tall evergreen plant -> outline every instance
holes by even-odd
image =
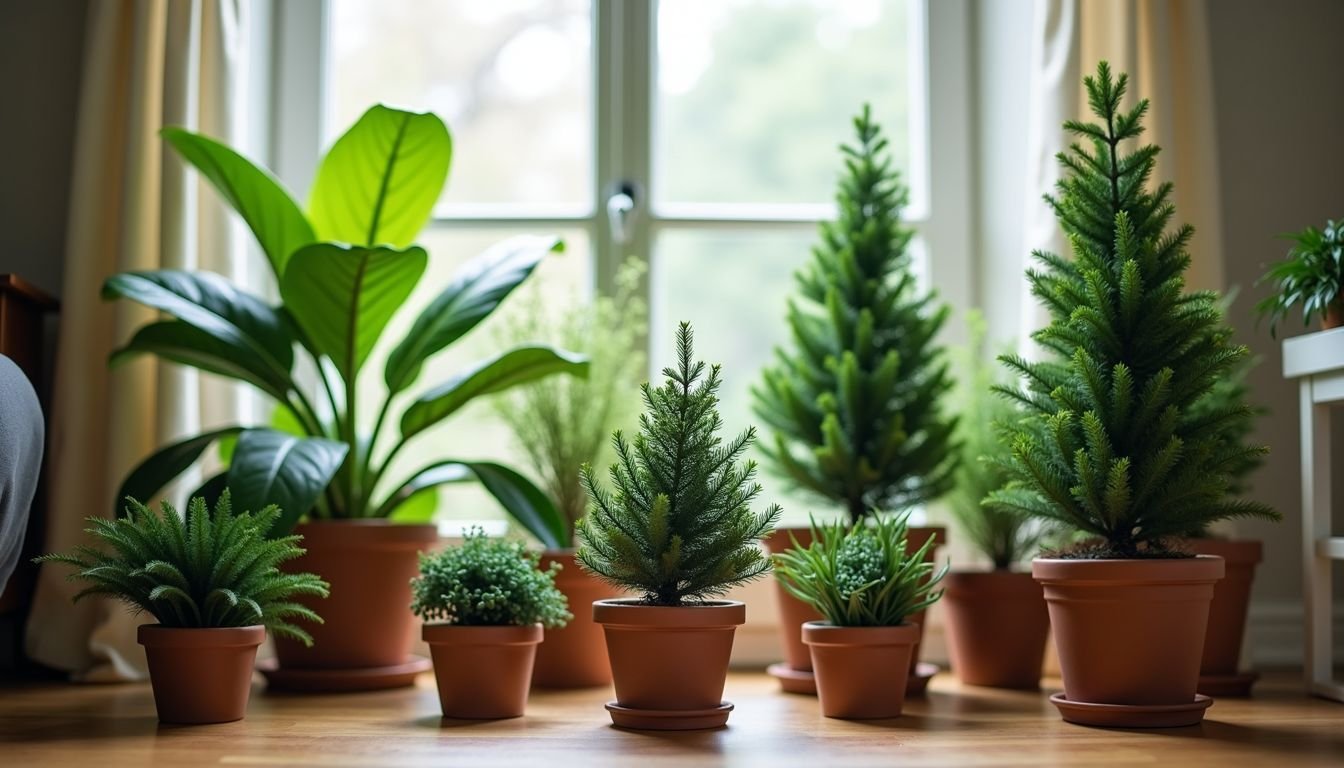
[[[951,488],[956,457],[953,447],[954,419],[941,412],[940,397],[952,388],[944,353],[934,340],[949,311],[930,292],[919,290],[908,252],[912,233],[899,219],[908,197],[887,150],[887,141],[866,105],[854,122],[857,144],[841,147],[846,171],[837,188],[838,220],[821,225],[821,240],[808,263],[795,274],[798,294],[786,310],[794,348],[777,350],[777,358],[753,392],[755,413],[774,430],[773,440],[762,443],[768,467],[795,486],[843,506],[854,522],[873,510],[888,510],[931,501]]]
[[[1172,556],[1163,541],[1228,517],[1278,517],[1272,508],[1228,494],[1237,467],[1265,449],[1244,444],[1238,430],[1247,417],[1247,405],[1231,399],[1214,400],[1217,382],[1231,375],[1249,352],[1232,344],[1213,292],[1186,292],[1183,279],[1193,229],[1186,224],[1168,231],[1174,212],[1170,183],[1149,186],[1159,148],[1153,145],[1125,146],[1140,136],[1148,101],[1122,110],[1127,76],[1114,77],[1104,61],[1094,77],[1084,78],[1089,104],[1099,123],[1070,121],[1064,127],[1080,139],[1057,158],[1067,171],[1055,196],[1046,196],[1070,241],[1074,260],[1043,252],[1033,254],[1042,268],[1027,271],[1033,293],[1050,312],[1051,322],[1032,336],[1048,355],[1035,363],[1014,355],[999,358],[1022,379],[1022,388],[1004,387],[1000,391],[1024,404],[1026,415],[1005,425],[1012,449],[1006,464],[1013,480],[987,498],[993,506],[1056,522],[1103,541],[1079,554],[1104,557]]]

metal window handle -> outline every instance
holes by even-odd
[[[624,183],[607,199],[607,217],[612,241],[618,245],[624,245],[628,243],[631,236],[632,220],[634,216],[636,207],[633,184]]]

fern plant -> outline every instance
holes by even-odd
[[[665,383],[656,389],[646,382],[641,388],[645,411],[640,417],[640,431],[629,442],[619,430],[612,437],[617,460],[610,468],[611,490],[601,487],[589,465],[583,468],[583,481],[592,501],[589,514],[579,522],[578,562],[601,579],[623,589],[642,594],[647,603],[669,607],[700,601],[763,575],[771,566],[757,543],[771,531],[781,512],[777,504],[758,514],[749,508],[762,489],[753,480],[756,469],[753,461],[738,462],[755,437],[751,427],[726,444],[717,436],[723,425],[717,409],[720,367],[694,360],[691,327],[682,322],[677,333],[677,368],[664,368]]]
[[[90,518],[87,532],[108,546],[102,549],[84,545],[77,546],[71,554],[49,554],[35,559],[39,562],[64,563],[78,568],[69,578],[90,583],[74,599],[106,594],[154,616],[162,626],[173,628],[219,628],[263,625],[273,633],[312,645],[312,637],[290,619],[321,623],[321,618],[309,608],[292,599],[298,596],[328,596],[328,584],[311,573],[280,573],[278,566],[303,554],[298,534],[270,539],[266,536],[281,513],[273,504],[257,513],[233,513],[229,490],[224,490],[211,513],[200,496],[190,500],[185,520],[167,501],[157,511],[129,498],[124,516],[116,519]]]
[[[470,626],[526,626],[540,623],[547,628],[564,627],[573,616],[568,610],[566,597],[555,586],[555,574],[562,568],[557,562],[544,571],[539,568],[539,555],[526,549],[522,543],[487,537],[482,529],[475,527],[468,532],[462,545],[420,556],[420,575],[412,581],[412,611],[423,620]]]
[[[804,548],[794,539],[792,549],[773,556],[777,577],[789,593],[815,608],[831,625],[852,627],[882,627],[895,626],[936,602],[943,593],[935,589],[947,572],[948,566],[937,567],[925,559],[935,544],[932,536],[917,551],[909,552],[907,512],[892,516],[882,516],[847,525],[839,522],[821,525],[811,521],[812,543]]]
[[[1046,196],[1071,242],[1074,260],[1047,253],[1033,254],[1043,268],[1027,272],[1033,293],[1050,311],[1051,323],[1031,336],[1049,355],[1036,363],[1011,354],[1000,358],[1024,383],[999,390],[1020,402],[1027,413],[1004,427],[1013,449],[1005,464],[1012,480],[987,498],[996,508],[1037,517],[1103,540],[1084,555],[1105,557],[1175,556],[1164,541],[1225,518],[1279,516],[1267,505],[1230,496],[1233,469],[1264,448],[1245,445],[1234,431],[1249,409],[1242,403],[1209,404],[1207,400],[1217,381],[1230,375],[1249,352],[1231,343],[1213,292],[1184,292],[1183,273],[1191,260],[1186,250],[1194,230],[1187,225],[1167,231],[1174,214],[1170,183],[1148,189],[1159,148],[1148,144],[1127,152],[1125,143],[1139,138],[1148,101],[1122,110],[1127,77],[1113,78],[1105,61],[1085,81],[1089,104],[1099,123],[1069,121],[1064,127],[1081,139],[1058,157],[1066,172],[1055,196]]]
[[[1256,305],[1257,314],[1269,316],[1271,335],[1275,337],[1277,325],[1297,303],[1302,305],[1304,327],[1319,315],[1327,326],[1344,322],[1344,219],[1327,221],[1323,231],[1312,227],[1284,236],[1294,242],[1285,259],[1273,265],[1257,283],[1270,282],[1277,291]]]

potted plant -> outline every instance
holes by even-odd
[[[1032,574],[1043,585],[1060,660],[1065,692],[1050,697],[1068,722],[1110,726],[1173,726],[1197,723],[1212,700],[1196,693],[1210,601],[1225,564],[1220,557],[1190,555],[1172,546],[1180,534],[1218,520],[1239,516],[1278,517],[1270,507],[1229,496],[1230,470],[1244,456],[1264,450],[1245,445],[1228,431],[1245,406],[1197,410],[1218,379],[1229,375],[1248,350],[1232,345],[1212,293],[1183,291],[1191,227],[1166,231],[1174,214],[1168,183],[1148,189],[1158,150],[1154,146],[1127,147],[1141,132],[1147,102],[1122,110],[1127,77],[1114,78],[1104,61],[1084,82],[1097,123],[1067,122],[1065,127],[1083,140],[1059,157],[1067,172],[1050,202],[1072,244],[1074,259],[1038,253],[1041,269],[1027,272],[1034,293],[1050,311],[1051,323],[1032,336],[1049,354],[1034,363],[1013,355],[999,358],[1022,379],[1022,387],[1000,390],[1020,401],[1025,414],[1005,426],[1011,442],[1010,483],[987,498],[990,504],[1059,524],[1092,538],[1075,549],[1033,559]]]
[[[528,551],[521,543],[489,538],[477,527],[467,534],[462,545],[420,557],[420,574],[412,583],[411,611],[426,622],[421,633],[431,652],[443,715],[450,718],[497,719],[523,716],[537,647],[543,641],[543,628],[560,628],[571,618],[564,595],[556,589],[555,577],[561,566],[556,563],[541,571],[537,554]]]
[[[613,588],[577,566],[573,552],[575,524],[587,511],[588,498],[580,476],[583,465],[597,465],[607,456],[610,433],[633,420],[633,404],[627,393],[634,390],[645,375],[645,356],[640,349],[647,330],[647,312],[639,293],[643,267],[633,260],[618,271],[615,295],[598,297],[558,316],[539,296],[531,296],[518,311],[511,314],[497,336],[500,347],[539,340],[586,355],[590,362],[588,377],[556,376],[525,384],[493,399],[500,420],[508,425],[531,468],[565,524],[559,547],[548,548],[541,556],[542,568],[556,562],[563,566],[556,574],[556,585],[571,605],[584,607],[566,626],[546,629],[544,642],[538,649],[532,684],[549,688],[580,688],[610,685],[611,673],[602,631],[586,608],[595,601],[620,596]]]
[[[607,705],[615,726],[676,731],[724,726],[733,705],[721,700],[735,629],[746,620],[743,602],[711,599],[768,571],[771,564],[757,544],[779,518],[778,505],[757,514],[749,508],[762,489],[753,482],[755,464],[737,461],[755,438],[751,428],[725,444],[718,435],[722,422],[716,408],[721,368],[693,360],[691,327],[683,322],[678,330],[675,367],[664,369],[665,382],[656,389],[646,382],[641,388],[644,406],[639,432],[630,441],[618,430],[612,438],[617,460],[610,467],[610,489],[602,487],[588,466],[582,475],[593,504],[578,526],[580,565],[615,587],[641,595],[637,598],[600,600],[593,605],[594,620],[604,627],[617,699]]]
[[[961,353],[958,397],[960,404],[957,438],[960,454],[953,491],[948,495],[949,507],[960,532],[990,565],[990,569],[953,569],[943,582],[943,608],[952,670],[963,684],[1031,690],[1038,687],[1049,630],[1049,618],[1041,587],[1028,572],[1015,567],[1034,551],[1042,536],[1041,526],[1014,511],[981,504],[986,495],[1004,485],[1010,479],[1002,461],[1006,448],[996,431],[1020,416],[1020,408],[993,391],[993,386],[1007,384],[987,362],[986,323],[979,313],[968,314],[970,344]]]
[[[1258,282],[1271,282],[1277,291],[1256,305],[1257,314],[1270,316],[1271,335],[1275,335],[1277,324],[1299,303],[1302,307],[1304,326],[1309,325],[1314,317],[1319,316],[1321,330],[1344,326],[1344,244],[1344,219],[1327,221],[1324,230],[1308,227],[1300,232],[1286,235],[1294,244],[1285,259],[1273,265]]]
[[[810,545],[794,542],[792,548],[773,556],[777,577],[789,593],[816,609],[825,620],[807,622],[800,633],[811,654],[822,714],[829,718],[868,719],[899,717],[903,708],[911,656],[919,640],[919,628],[907,619],[936,602],[942,593],[933,590],[947,573],[947,566],[937,570],[927,559],[935,543],[930,539],[913,551],[908,540],[907,513],[844,524],[812,525]]]
[[[311,573],[281,573],[277,566],[303,555],[297,534],[270,539],[266,536],[282,513],[272,505],[257,513],[234,513],[228,490],[224,490],[211,513],[200,496],[191,500],[185,519],[165,501],[158,512],[128,498],[125,516],[114,519],[90,518],[88,533],[106,545],[102,548],[80,545],[70,554],[49,554],[36,560],[74,565],[78,570],[69,578],[89,582],[74,600],[94,595],[112,596],[157,619],[138,628],[138,640],[145,648],[157,713],[163,723],[199,724],[235,721],[244,718],[249,695],[255,655],[267,632],[311,644],[311,636],[293,621],[322,622],[308,606],[295,601],[298,596],[326,597],[327,584]]]
[[[285,430],[231,426],[182,439],[150,455],[127,477],[120,495],[148,498],[193,464],[213,442],[226,442],[231,456],[227,470],[209,479],[198,493],[210,498],[226,484],[244,509],[276,502],[283,511],[271,533],[302,532],[309,552],[290,567],[315,571],[331,583],[333,597],[324,608],[327,624],[312,627],[313,648],[281,638],[277,645],[279,668],[264,669],[273,685],[310,690],[341,690],[409,685],[429,661],[408,657],[415,626],[405,608],[418,553],[436,540],[437,528],[428,524],[433,505],[408,504],[443,483],[477,479],[519,523],[549,546],[559,546],[565,528],[549,499],[516,471],[496,463],[444,456],[404,475],[395,460],[474,398],[558,372],[584,376],[588,364],[576,355],[539,344],[511,347],[430,388],[413,388],[427,361],[449,348],[486,318],[560,242],[550,237],[509,240],[464,265],[392,346],[372,400],[361,395],[370,353],[427,268],[427,253],[412,243],[428,219],[446,179],[452,146],[447,129],[437,117],[376,106],[372,108],[327,151],[318,169],[306,214],[272,175],[214,140],[176,128],[165,128],[162,135],[183,159],[195,166],[250,227],[276,278],[280,303],[277,307],[211,273],[177,270],[121,273],[105,281],[104,297],[133,300],[168,316],[141,327],[111,358],[114,365],[147,353],[250,384],[275,402]],[[304,385],[299,370],[316,379],[315,388]]]
[[[919,289],[908,249],[913,233],[899,218],[908,198],[879,127],[866,105],[854,122],[857,144],[841,148],[846,171],[837,188],[838,220],[820,225],[820,241],[809,262],[794,275],[799,295],[789,303],[787,318],[794,341],[792,350],[777,350],[777,359],[753,390],[754,411],[774,435],[762,443],[766,466],[794,488],[845,511],[853,523],[871,513],[891,512],[930,502],[952,488],[956,453],[952,448],[955,420],[943,413],[939,403],[952,386],[943,352],[935,340],[949,312],[930,292]],[[821,617],[781,588],[778,592],[786,661],[769,669],[787,692],[815,693],[807,648],[801,644],[800,626]],[[766,541],[771,552],[780,553],[796,539],[806,547],[809,528],[779,530]],[[908,691],[920,693],[937,667],[917,664]],[[942,529],[910,529],[913,547],[933,538],[946,542]],[[910,618],[922,627],[922,614]]]

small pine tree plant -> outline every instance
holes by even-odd
[[[1233,498],[1228,492],[1235,468],[1265,449],[1246,445],[1234,433],[1249,410],[1243,402],[1208,403],[1217,381],[1230,375],[1248,354],[1246,348],[1232,345],[1213,292],[1184,292],[1183,273],[1191,260],[1186,250],[1194,230],[1187,225],[1167,231],[1174,214],[1170,183],[1148,190],[1159,147],[1146,144],[1126,153],[1124,143],[1139,138],[1148,101],[1122,110],[1127,77],[1114,78],[1104,61],[1094,77],[1084,78],[1089,104],[1100,123],[1069,121],[1064,127],[1081,139],[1058,157],[1066,172],[1056,195],[1047,197],[1072,245],[1073,261],[1048,253],[1033,254],[1043,268],[1027,272],[1033,293],[1049,310],[1051,323],[1032,335],[1049,356],[1034,363],[1013,354],[999,358],[1023,380],[1023,387],[1000,389],[1023,405],[1027,415],[1005,425],[1012,449],[1006,465],[1013,480],[987,498],[997,508],[1032,515],[1102,540],[1073,555],[1127,558],[1177,556],[1165,541],[1222,519],[1247,516],[1277,518],[1277,512],[1260,503]]]
[[[420,556],[420,575],[412,581],[412,612],[426,621],[469,626],[528,626],[540,623],[547,628],[564,627],[573,616],[568,610],[566,597],[554,586],[555,575],[562,566],[553,562],[548,570],[540,570],[538,553],[527,550],[521,542],[491,539],[478,527],[468,532],[462,545]]]
[[[323,620],[309,608],[291,599],[302,595],[327,597],[329,585],[312,573],[282,574],[277,566],[304,554],[298,534],[268,540],[267,535],[282,512],[274,504],[257,513],[233,513],[229,491],[225,488],[211,514],[203,497],[191,499],[185,519],[165,501],[158,512],[128,497],[125,516],[117,519],[90,518],[88,533],[110,546],[106,550],[80,544],[69,554],[50,554],[35,559],[39,562],[66,563],[79,569],[69,577],[90,584],[75,596],[76,601],[95,595],[111,596],[155,617],[161,626],[172,628],[221,628],[263,625],[273,633],[312,645],[311,635],[290,621],[296,618],[320,624]]]
[[[775,433],[762,447],[768,466],[790,484],[843,507],[855,521],[872,511],[895,509],[931,501],[951,488],[956,455],[951,442],[955,421],[942,413],[939,399],[951,388],[945,356],[934,340],[949,311],[935,302],[933,293],[919,291],[908,254],[912,231],[901,224],[900,215],[908,197],[887,150],[887,141],[866,105],[854,122],[858,145],[841,147],[847,168],[837,193],[839,220],[821,225],[821,244],[814,248],[811,260],[795,274],[799,297],[789,303],[787,314],[794,350],[776,349],[776,363],[764,370],[763,379],[753,390],[754,411]]]
[[[640,431],[629,442],[619,430],[612,437],[617,461],[609,467],[611,490],[601,487],[590,466],[583,469],[583,480],[592,502],[589,513],[578,524],[580,547],[575,556],[580,565],[612,585],[641,594],[646,603],[670,607],[702,601],[764,574],[771,565],[757,544],[777,522],[781,509],[774,504],[758,515],[749,508],[762,489],[754,482],[755,464],[738,460],[755,438],[751,427],[726,444],[718,437],[723,423],[717,410],[720,367],[694,360],[691,327],[682,322],[677,333],[677,367],[664,369],[665,382],[657,388],[646,382],[641,389],[645,411],[640,417]]]

